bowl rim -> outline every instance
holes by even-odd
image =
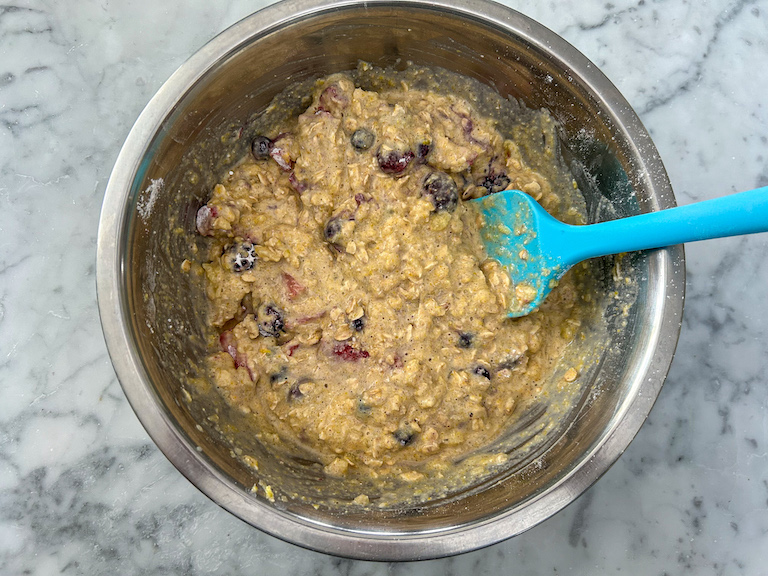
[[[600,70],[564,39],[529,17],[489,0],[283,0],[251,14],[214,37],[176,70],[151,99],[134,124],[118,156],[105,191],[98,231],[96,257],[97,298],[101,322],[111,361],[129,403],[155,444],[184,476],[215,503],[259,529],[284,540],[317,551],[363,560],[400,561],[442,557],[478,549],[515,536],[537,525],[571,503],[609,469],[631,442],[650,412],[670,368],[681,326],[685,284],[684,252],[681,245],[657,251],[653,255],[661,272],[661,302],[652,309],[653,345],[642,360],[646,368],[640,376],[643,392],[625,401],[623,417],[611,420],[614,424],[577,466],[557,483],[530,500],[522,510],[507,510],[485,520],[437,532],[399,533],[351,531],[310,522],[280,510],[261,499],[251,498],[198,453],[195,446],[168,418],[151,386],[128,328],[130,321],[120,289],[124,277],[123,248],[126,230],[121,226],[130,207],[130,191],[151,141],[179,99],[223,59],[244,43],[286,24],[329,11],[366,6],[394,6],[446,11],[461,17],[478,20],[519,37],[563,61],[586,85],[608,103],[616,126],[622,128],[630,142],[642,142],[645,177],[656,192],[654,210],[676,205],[669,180],[653,142],[628,102]]]

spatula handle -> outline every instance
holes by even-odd
[[[590,258],[610,254],[670,246],[687,242],[768,231],[768,186],[688,205],[587,226],[570,226],[568,234],[571,238],[572,253],[567,257],[571,264]]]

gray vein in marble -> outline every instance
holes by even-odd
[[[664,94],[652,98],[644,104],[639,113],[645,115],[667,104],[673,99],[683,93],[689,92],[694,86],[701,82],[702,78],[706,73],[706,61],[715,49],[720,48],[720,39],[723,29],[734,22],[748,7],[756,4],[756,0],[739,0],[732,7],[728,7],[717,17],[702,54],[698,57],[692,60],[685,73],[687,77],[678,83]],[[756,18],[760,17],[759,8],[754,7],[750,14]],[[697,32],[702,33],[700,29],[694,28]]]
[[[562,34],[567,35],[572,33],[570,29],[575,28],[583,32],[597,30],[624,16],[631,16],[641,10],[646,4],[646,0],[639,0],[632,5],[617,10],[615,4],[606,4],[605,8],[610,11],[598,15],[602,18],[596,22],[582,21],[570,25],[561,31]]]

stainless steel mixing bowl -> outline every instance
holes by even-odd
[[[535,109],[547,108],[559,123],[564,156],[586,195],[592,220],[672,207],[674,196],[654,145],[628,103],[598,69],[561,38],[525,16],[486,0],[418,1],[346,1],[290,0],[268,7],[228,29],[197,52],[165,83],[137,120],[117,160],[106,191],[98,234],[97,287],[103,328],[114,367],[131,405],[154,441],[176,467],[213,501],[260,529],[294,543],[332,554],[366,559],[403,560],[444,556],[474,549],[514,536],[551,516],[578,497],[621,455],[648,415],[669,368],[680,329],[684,284],[684,256],[680,246],[631,257],[616,291],[634,290],[621,309],[604,303],[607,342],[586,374],[580,396],[558,427],[556,437],[530,459],[447,498],[409,508],[364,511],[311,506],[312,494],[322,495],[326,480],[309,464],[270,457],[253,437],[240,433],[237,414],[229,414],[208,395],[199,362],[206,352],[200,289],[179,267],[195,242],[194,217],[219,172],[245,151],[248,120],[289,84],[355,67],[360,59],[380,66],[403,67],[406,62],[441,67],[469,76]],[[262,477],[282,480],[274,485],[279,494],[305,491],[311,501],[279,497],[273,502],[249,489]],[[255,454],[261,463],[258,474],[241,463],[234,448]],[[234,438],[235,445],[221,438],[222,430]],[[220,410],[220,422],[212,424],[214,410]]]

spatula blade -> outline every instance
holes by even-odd
[[[509,190],[477,198],[471,202],[482,214],[484,221],[481,231],[481,237],[489,257],[498,260],[510,276],[511,284],[508,312],[509,317],[525,316],[538,308],[564,272],[562,265],[545,250],[540,240],[540,230],[551,218],[529,195],[517,190]]]

